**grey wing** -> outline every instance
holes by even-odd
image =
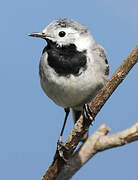
[[[45,75],[44,74],[44,70],[41,59],[40,61],[39,68],[39,73],[40,79],[44,79]]]
[[[101,60],[104,60],[105,66],[106,64],[105,71],[105,75],[108,76],[109,74],[109,66],[108,61],[106,57],[106,53],[104,49],[101,45],[97,44],[96,45],[95,49],[94,47],[93,50],[100,58],[101,56]]]

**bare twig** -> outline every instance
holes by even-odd
[[[138,46],[137,46],[128,57],[116,71],[110,79],[103,88],[97,95],[93,101],[91,105],[91,108],[93,112],[93,121],[96,116],[105,103],[115,90],[118,86],[125,78],[128,73],[132,68],[138,61]],[[67,158],[71,157],[71,156],[78,144],[81,139],[85,133],[88,129],[90,124],[85,124],[87,123],[83,122],[83,118],[81,117],[77,122],[74,127],[69,136],[64,144],[65,149],[65,152],[64,152]],[[52,180],[56,179],[61,170],[64,168],[65,163],[62,159],[57,156],[49,168],[46,173],[42,178],[42,180]],[[66,150],[67,148],[68,150],[67,152]]]
[[[107,149],[124,145],[134,141],[138,140],[138,122],[131,127],[123,131],[119,132],[115,134],[110,135],[106,135],[109,131],[110,130],[106,125],[102,125],[96,132],[92,134],[79,150],[70,158],[65,166],[56,179],[57,180],[67,180],[71,178],[85,163],[97,153],[100,151],[103,151]]]

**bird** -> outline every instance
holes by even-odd
[[[59,142],[62,142],[62,137],[68,115],[71,108],[72,110],[74,122],[75,124],[81,115],[89,115],[91,111],[89,105],[93,100],[96,95],[106,83],[108,79],[109,73],[109,65],[106,57],[106,53],[103,47],[95,41],[91,33],[87,27],[74,20],[67,18],[60,18],[53,21],[41,32],[36,32],[27,35],[34,37],[38,37],[46,40],[46,46],[44,47],[40,61],[39,67],[40,83],[43,90],[47,96],[51,99],[58,105],[64,108],[66,113],[63,126],[60,135]],[[88,137],[88,131],[81,139],[83,143]],[[84,111],[89,111],[85,114]]]

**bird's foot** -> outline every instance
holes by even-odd
[[[57,143],[57,147],[56,152],[54,159],[60,158],[66,163],[68,160],[65,155],[68,150],[64,145],[62,141],[62,138],[60,137]]]
[[[89,125],[91,125],[89,124],[93,125],[92,122],[93,124],[94,118],[93,118],[95,115],[95,113],[94,113],[89,105],[90,104],[84,104],[83,111],[83,118],[85,123]]]

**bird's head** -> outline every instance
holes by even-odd
[[[96,43],[95,42],[89,31],[86,27],[75,21],[71,19],[58,19],[49,24],[42,32],[38,33],[32,33],[28,35],[34,37],[39,37],[44,39],[48,42],[47,43],[53,42],[57,44],[57,47],[67,46],[71,44],[73,44],[76,46],[77,50],[81,51],[85,50],[90,46],[91,46]]]

